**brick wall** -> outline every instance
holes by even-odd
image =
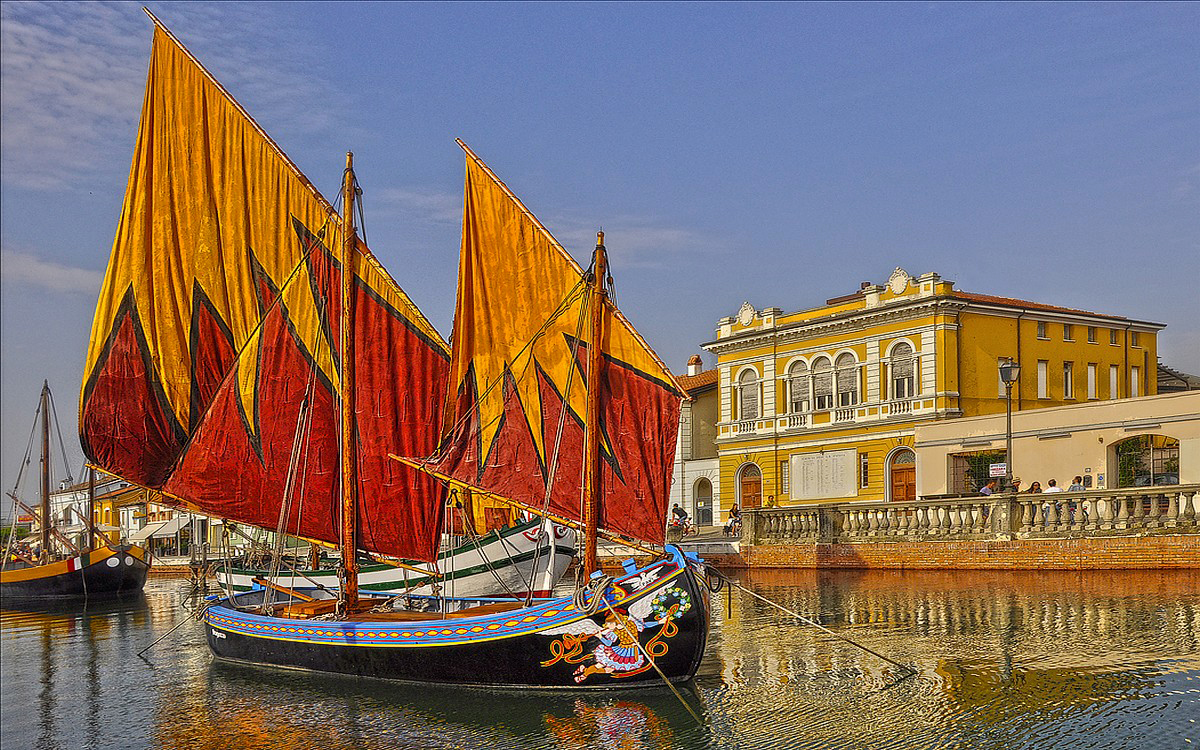
[[[723,556],[713,564],[724,567],[780,568],[934,569],[1057,569],[1062,570],[1200,568],[1200,535],[1153,535],[1143,536],[1062,539],[1036,539],[928,542],[889,542],[842,544],[744,545],[739,556]]]

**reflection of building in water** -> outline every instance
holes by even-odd
[[[757,570],[743,573],[743,585],[895,660],[910,665],[945,687],[956,663],[989,665],[1002,679],[1015,668],[1027,676],[1033,663],[1062,658],[1074,670],[1111,671],[1120,660],[1113,655],[1161,655],[1165,648],[1184,654],[1200,653],[1200,571],[1115,571],[1100,573],[985,571],[869,571]],[[880,681],[892,673],[889,665],[860,650],[804,626],[766,604],[735,591],[732,614],[721,631],[724,680],[730,686],[795,680],[800,676],[860,674]],[[1039,678],[1052,681],[1061,661]]]

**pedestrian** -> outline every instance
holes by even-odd
[[[1075,476],[1072,483],[1067,491],[1072,492],[1083,491],[1085,488],[1083,484],[1082,476]]]
[[[740,531],[741,519],[741,512],[738,504],[734,504],[730,511],[729,519],[724,529],[726,535],[735,535]]]
[[[1042,494],[1042,489],[1039,481],[1034,480],[1027,491],[1028,494]]]
[[[1064,491],[1062,488],[1057,486],[1056,480],[1052,478],[1048,480],[1048,485],[1044,492],[1047,493],[1058,493]]]
[[[980,494],[987,496],[994,494],[997,490],[998,481],[994,478],[991,478],[980,490]]]
[[[1012,481],[1012,486],[1010,491],[1014,493],[1020,492],[1020,488],[1022,481],[1019,477],[1015,477]]]
[[[776,507],[775,495],[769,495],[765,505],[765,507],[770,508]]]

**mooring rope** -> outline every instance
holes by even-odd
[[[887,657],[862,644],[835,632],[815,621],[788,608],[732,580],[710,565],[706,565],[706,569],[725,581],[730,587],[735,588],[749,594],[759,600],[770,605],[810,626],[814,627],[838,639],[856,647],[902,670],[904,674],[896,684],[919,674],[917,670]]]

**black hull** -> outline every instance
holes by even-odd
[[[661,582],[650,584],[640,591],[629,591],[632,574],[616,582],[628,595],[615,597],[612,606],[619,612],[647,610],[654,600],[659,614],[670,605],[688,604],[676,619],[665,613],[666,622],[648,621],[639,625],[639,641],[654,660],[638,659],[636,668],[607,671],[599,668],[600,641],[594,636],[565,632],[588,624],[576,613],[572,622],[563,621],[561,613],[573,610],[568,599],[488,617],[392,623],[285,620],[235,612],[220,601],[205,614],[207,643],[217,658],[247,663],[417,683],[434,683],[495,688],[587,690],[663,686],[661,672],[674,683],[691,679],[699,666],[707,642],[709,619],[707,589],[677,551],[672,559],[649,566],[638,574],[656,570]],[[555,621],[552,627],[529,626],[543,616]],[[602,625],[607,615],[604,607],[589,619]],[[333,643],[302,639],[326,636]],[[252,627],[263,634],[245,632]]]
[[[3,571],[0,581],[0,600],[65,600],[110,598],[135,595],[141,592],[149,570],[148,555],[143,548],[131,545],[96,548],[74,559],[36,567]]]

